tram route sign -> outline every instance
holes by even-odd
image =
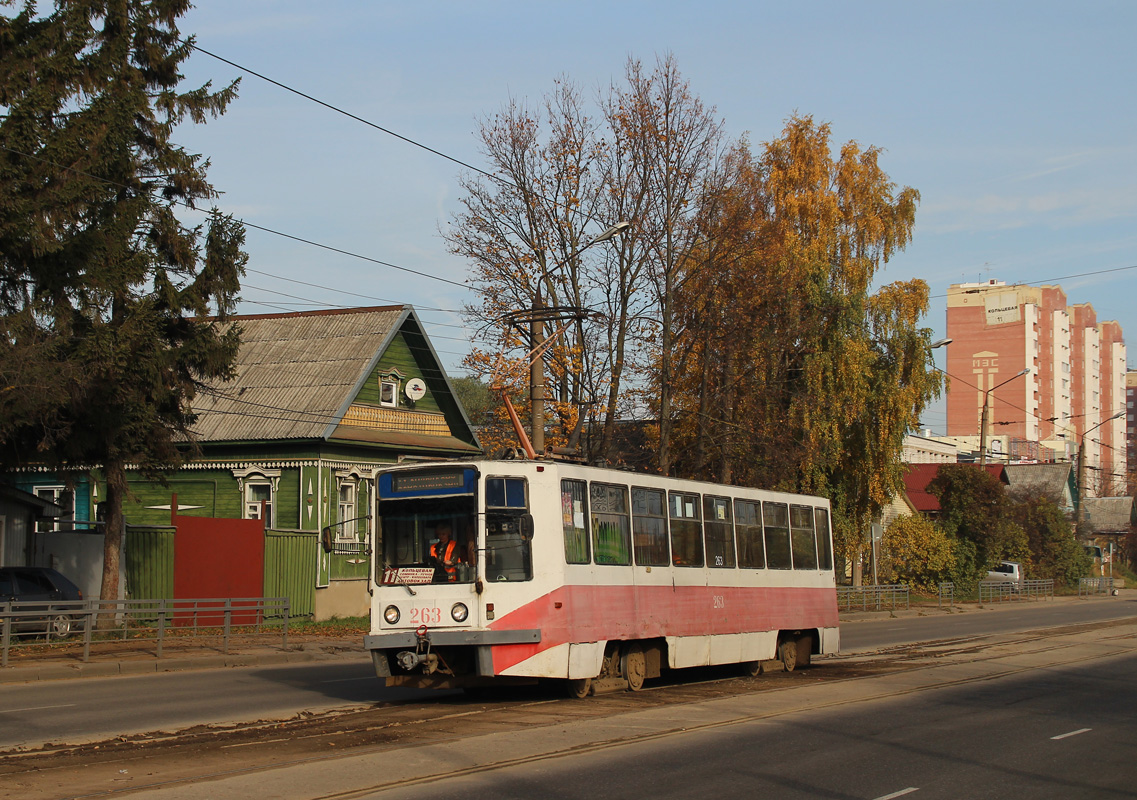
[[[434,567],[411,567],[393,568],[389,567],[384,569],[382,582],[386,585],[415,585],[432,583],[435,571]]]
[[[385,487],[388,491],[383,493],[393,497],[420,497],[425,494],[459,491],[465,492],[474,490],[472,484],[475,474],[472,469],[417,469],[410,472],[396,472],[381,476],[390,481],[381,481],[380,489],[384,489],[383,483],[388,483]]]

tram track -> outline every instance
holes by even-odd
[[[1073,665],[1137,648],[1133,621],[1115,621],[998,637],[964,637],[825,659],[809,670],[750,678],[738,677],[720,669],[698,671],[689,679],[648,686],[643,692],[607,695],[582,701],[564,700],[537,691],[518,698],[515,692],[503,693],[490,702],[453,697],[429,702],[390,703],[358,711],[337,711],[284,721],[262,721],[218,729],[206,727],[23,753],[4,753],[0,765],[0,787],[12,787],[24,799],[114,797],[146,790],[162,790],[298,768],[328,766],[346,758],[374,758],[397,748],[445,746],[461,738],[587,722],[599,727],[622,715],[659,713],[679,706],[726,700],[744,704],[763,694],[762,710],[702,724],[687,724],[648,733],[638,731],[516,758],[487,761],[436,775],[422,774],[311,796],[325,798],[350,798],[384,790],[616,746],[780,716],[806,707],[819,710],[871,699],[898,697],[929,688],[920,681],[824,701],[816,697],[803,705],[784,702],[799,689],[819,690],[896,673],[935,669],[944,665],[985,667],[935,685],[944,687],[1008,676],[1034,668],[1032,662],[1043,655]]]

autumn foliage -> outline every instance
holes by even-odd
[[[919,194],[894,185],[879,165],[881,150],[848,142],[833,153],[829,126],[795,114],[778,137],[753,150],[745,139],[728,141],[723,125],[683,80],[672,57],[665,57],[650,71],[631,59],[623,82],[597,97],[598,114],[590,115],[579,89],[559,81],[539,111],[513,101],[481,126],[481,141],[495,178],[467,177],[464,210],[444,232],[452,251],[467,258],[478,300],[466,309],[485,335],[465,364],[483,379],[508,390],[526,407],[528,334],[507,322],[511,313],[548,305],[592,310],[573,319],[544,358],[553,411],[546,434],[554,442],[566,442],[581,412],[587,417],[581,444],[588,460],[621,460],[614,431],[621,419],[648,421],[654,468],[665,474],[824,495],[832,499],[840,553],[856,559],[869,521],[901,486],[899,458],[904,437],[942,385],[929,366],[928,287],[918,279],[877,285],[880,269],[911,240]],[[622,219],[633,225],[610,242],[588,248],[589,237]],[[513,439],[500,424],[482,438],[492,449]]]

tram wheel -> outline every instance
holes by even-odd
[[[748,676],[755,677],[762,675],[765,670],[763,661],[759,660],[757,661],[748,662],[744,664],[744,668]]]
[[[566,683],[566,687],[569,697],[577,699],[582,699],[586,697],[591,693],[592,685],[592,678],[584,678],[582,679],[569,679]]]
[[[629,690],[638,692],[642,689],[646,675],[646,658],[642,648],[639,644],[633,642],[626,645],[623,649],[621,661],[621,670],[623,678],[627,681]]]
[[[780,656],[785,672],[792,672],[796,668],[798,660],[797,655],[797,643],[795,639],[790,638],[782,641],[780,648]]]

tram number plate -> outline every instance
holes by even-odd
[[[716,609],[725,609],[725,597],[722,595],[713,595],[713,607]]]
[[[442,610],[437,607],[416,607],[411,609],[411,624],[416,625],[436,625],[442,623]]]

